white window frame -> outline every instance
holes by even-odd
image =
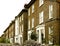
[[[23,37],[20,37],[20,44],[23,44]]]
[[[34,26],[34,18],[32,18],[32,29]]]
[[[21,15],[20,17],[20,23],[21,21]]]
[[[18,35],[19,33],[19,25],[18,21],[19,23],[19,18],[17,18],[15,22],[15,26],[16,24],[15,28],[16,32],[15,30],[15,35]]]
[[[23,23],[22,25],[22,33],[23,31]]]
[[[28,10],[28,16],[30,16],[30,7]]]
[[[32,14],[34,11],[34,3],[32,6]]]
[[[44,0],[39,0],[39,7],[44,4]]]
[[[23,19],[23,13],[22,15],[22,21]]]
[[[31,31],[28,31],[28,40],[32,39],[31,38],[30,35],[31,37]]]
[[[28,29],[30,29],[30,20],[29,18],[28,25]]]
[[[21,33],[21,25],[20,27],[20,35]]]
[[[39,24],[41,24],[44,20],[42,19],[44,19],[43,15],[44,17],[44,12],[43,11],[39,13]]]
[[[53,18],[53,5],[49,5],[49,19]]]

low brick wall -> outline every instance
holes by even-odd
[[[60,45],[42,45],[35,43],[34,45],[33,43],[29,44],[29,43],[24,45],[20,45],[12,44],[0,43],[0,46],[60,46]]]
[[[13,44],[1,43],[0,42],[0,46],[21,46],[19,45]]]

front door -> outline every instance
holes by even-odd
[[[43,44],[45,39],[45,31],[44,27],[38,27],[36,30],[37,38],[38,36],[37,41],[42,44]]]

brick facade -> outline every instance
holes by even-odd
[[[45,39],[46,39],[46,42],[45,42],[46,44],[49,43],[49,29],[48,28],[53,26],[53,44],[56,44],[57,45],[60,44],[59,42],[59,29],[60,29],[60,26],[59,23],[60,23],[60,16],[59,15],[60,13],[59,13],[59,10],[60,8],[59,8],[60,3],[58,3],[58,2],[53,0],[53,1],[51,0],[49,1],[49,0],[44,0],[44,3],[41,6],[39,6],[39,0],[37,0],[34,3],[32,3],[34,0],[33,1],[31,0],[31,2],[29,4],[25,5],[25,8],[30,9],[30,15],[28,15],[28,20],[30,20],[30,30],[32,30],[33,31],[34,30],[34,31],[36,31],[36,27],[39,25],[41,26],[41,25],[46,25],[44,27],[45,28]],[[52,14],[53,18],[49,19],[49,5],[53,5],[53,14]],[[41,13],[43,11],[44,13],[43,13],[43,22],[39,24],[39,13]],[[34,27],[33,27],[33,30],[32,30],[32,18],[34,18]],[[32,13],[32,5],[34,5],[34,12]],[[31,4],[30,4],[31,3]],[[40,27],[41,28],[41,27]]]
[[[27,15],[28,13],[27,13],[27,10],[25,9],[22,10],[21,12],[18,14],[18,16],[15,17],[16,21],[19,23],[16,23],[16,25],[15,26],[17,30],[16,31],[15,34],[18,39],[18,40],[16,40],[17,43],[21,44],[26,41],[25,40],[27,40],[27,28],[29,28],[27,27],[28,21],[27,22],[28,18]],[[18,32],[18,34],[16,32]],[[19,41],[18,43],[17,41]],[[17,28],[18,28],[18,29]]]
[[[10,34],[6,33],[4,33],[6,37],[9,37],[10,39],[10,36],[12,37],[14,37],[14,36],[13,34],[14,34],[16,33],[16,29],[15,28],[13,28],[18,26],[18,28],[17,32],[18,32],[17,35],[17,36],[19,40],[18,41],[20,42],[26,42],[24,41],[28,39],[29,41],[30,37],[29,37],[33,31],[38,35],[38,37],[37,41],[42,44],[52,44],[56,45],[54,44],[59,45],[60,43],[60,39],[59,41],[60,37],[60,1],[58,0],[42,0],[42,2],[39,1],[41,0],[31,0],[28,4],[24,5],[25,9],[24,9],[18,14],[19,15],[15,17],[15,23],[16,25],[16,19],[18,21],[17,26],[15,25],[14,24],[14,23],[9,26],[9,30],[8,28]],[[12,34],[12,30],[14,30],[14,33]],[[12,29],[12,27],[11,25],[14,25]],[[21,37],[22,37],[22,41],[21,41]],[[44,42],[42,41],[45,40]],[[9,36],[7,36],[8,34]],[[39,4],[39,2],[40,2],[40,3]],[[6,32],[6,31],[5,30],[5,32]],[[7,34],[7,35],[6,36],[6,34]],[[13,36],[12,36],[11,35],[12,35],[13,35]]]
[[[14,43],[15,31],[15,22],[13,20],[4,32],[4,34],[5,38],[10,40],[10,43]],[[11,40],[12,38],[12,42]]]

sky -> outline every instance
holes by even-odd
[[[15,15],[16,17],[23,8],[24,8],[24,4],[29,3],[31,1],[29,0],[0,0],[0,37],[2,35],[5,30],[11,22],[11,21],[15,19]]]

